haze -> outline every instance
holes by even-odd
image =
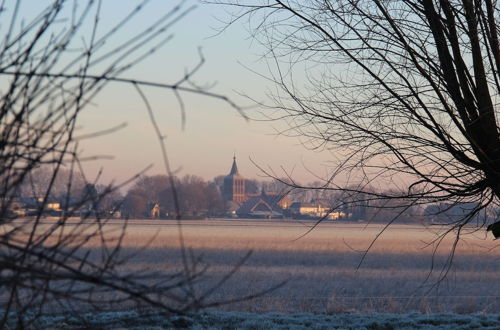
[[[235,110],[222,101],[190,94],[181,94],[186,108],[186,122],[183,130],[179,104],[172,92],[152,88],[145,91],[151,103],[163,135],[167,136],[166,145],[171,165],[180,175],[193,174],[207,179],[227,174],[234,154],[238,157],[240,171],[248,178],[257,178],[264,175],[251,161],[262,167],[274,169],[278,175],[285,176],[283,169],[293,174],[295,179],[304,182],[314,181],[314,175],[325,176],[332,154],[306,150],[299,139],[280,136],[277,132],[283,129],[277,122],[246,120]],[[263,119],[260,109],[242,93],[258,100],[264,100],[267,87],[265,80],[244,66],[250,67],[264,73],[267,69],[259,58],[263,51],[256,42],[248,39],[243,24],[238,24],[222,33],[216,33],[224,26],[217,18],[225,17],[221,7],[206,5],[200,5],[175,25],[173,39],[144,62],[139,64],[123,76],[157,82],[173,83],[182,77],[185,72],[196,65],[199,60],[198,47],[207,61],[193,79],[201,86],[213,85],[210,91],[228,96],[239,105],[246,108],[245,112],[249,117]],[[91,179],[103,168],[102,178],[104,182],[125,180],[153,164],[147,175],[165,173],[158,141],[141,98],[132,87],[118,84],[110,84],[83,114],[77,134],[82,135],[124,125],[125,127],[106,135],[80,141],[81,156],[93,159],[83,164]],[[157,17],[170,7],[159,1],[146,8],[141,17]],[[102,21],[117,19],[118,13],[105,2]],[[119,12],[127,12],[124,7]]]

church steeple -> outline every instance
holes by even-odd
[[[239,174],[235,155],[233,155],[233,161],[230,172],[224,179],[223,194],[225,201],[233,201],[239,204],[243,203],[244,201],[248,199],[245,192],[245,179]]]
[[[233,175],[238,174],[238,170],[236,162],[236,158],[237,157],[233,156],[233,161],[230,173],[229,174],[229,175]]]

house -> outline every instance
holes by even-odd
[[[257,196],[250,197],[247,201],[245,201],[237,211],[237,215],[240,217],[249,218],[283,218],[283,209],[280,205],[280,202],[287,196],[281,196],[277,194],[267,194],[262,190],[261,194]]]
[[[44,204],[44,197],[20,197],[20,202],[23,206],[26,215],[34,215],[38,214],[41,206],[43,205],[43,213],[47,215],[60,215],[62,211],[61,203],[56,200],[52,198],[47,199]]]
[[[324,203],[318,202],[303,203],[299,202],[295,202],[290,205],[290,214],[295,218],[312,218],[316,219],[325,218],[332,220],[338,220],[339,218],[343,218],[347,215],[344,212],[332,210],[331,207],[326,206]]]

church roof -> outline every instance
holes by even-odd
[[[226,179],[230,179],[234,177],[239,178],[244,178],[239,174],[235,156],[233,156],[233,161],[232,166],[230,172],[225,178]]]
[[[236,158],[237,157],[233,156],[233,161],[230,173],[228,174],[230,175],[239,174],[238,171],[237,165],[236,162]]]
[[[237,213],[241,215],[282,215],[282,209],[277,203],[279,202],[280,198],[276,196],[270,195],[263,194],[255,196],[246,201],[238,210]]]

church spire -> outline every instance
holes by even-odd
[[[238,174],[238,170],[236,162],[236,158],[234,154],[233,157],[233,162],[229,176],[230,175]]]
[[[235,155],[233,155],[233,161],[231,169],[228,175],[224,177],[224,183],[223,192],[225,201],[232,201],[238,204],[242,204],[244,202],[248,199],[245,192],[245,180],[238,172],[237,164]]]

